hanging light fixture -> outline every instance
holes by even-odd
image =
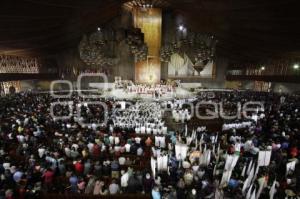
[[[181,37],[177,40],[175,40],[162,46],[161,49],[160,54],[160,58],[162,62],[169,62],[172,55],[176,53],[181,54],[183,53],[187,55],[193,63],[196,71],[201,72],[207,63],[213,59],[215,54],[215,49],[216,41],[213,36],[204,35],[199,33],[191,32],[189,32],[186,36],[185,38]],[[182,25],[181,25],[177,28],[182,32],[186,28]]]

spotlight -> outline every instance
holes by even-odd
[[[299,70],[299,65],[298,64],[294,64],[293,68],[297,70],[298,68]]]
[[[185,30],[184,29],[184,28],[181,24],[179,27],[180,32],[181,31]]]
[[[265,67],[263,66],[262,65],[261,70],[265,70]]]
[[[96,29],[99,31],[101,31],[101,28],[99,27]]]

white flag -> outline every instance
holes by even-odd
[[[250,188],[248,190],[246,197],[246,199],[250,199],[251,195],[252,191],[251,193],[253,184],[251,184]]]
[[[276,189],[276,180],[274,180],[274,181],[271,188],[269,192],[270,199],[273,199],[275,194],[277,190]]]
[[[243,177],[244,177],[246,172],[246,168],[247,164],[246,163],[243,167],[243,169],[241,175]]]
[[[249,175],[252,167],[253,161],[254,160],[251,160],[249,165],[247,169],[247,175]]]
[[[256,190],[255,188],[252,194],[250,199],[256,199]]]
[[[270,164],[271,156],[271,151],[259,151],[258,160],[258,165],[261,166],[268,166]]]
[[[291,172],[295,171],[296,160],[291,162],[290,162],[286,164],[286,174],[287,176],[289,172]]]
[[[247,187],[249,187],[250,181],[249,183],[249,178],[247,178],[244,182],[242,190],[243,195],[245,195],[245,190],[246,192]]]
[[[262,177],[258,179],[259,187],[258,191],[256,195],[256,199],[258,199],[260,196],[263,190],[266,186],[267,185],[266,182],[266,178],[264,177]]]

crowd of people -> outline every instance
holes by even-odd
[[[113,127],[119,127],[123,129],[130,128],[135,129],[136,134],[167,134],[167,128],[162,120],[162,117],[164,112],[159,103],[157,102],[138,102],[134,103],[127,104],[128,108],[124,107],[124,109],[115,108],[111,118],[113,121]],[[125,106],[126,106],[126,102],[124,102]]]
[[[128,86],[127,88],[128,92],[132,92],[142,94],[151,94],[156,92],[161,94],[170,93],[174,91],[174,87],[173,89],[172,85],[164,85],[160,84],[154,85],[138,84],[136,85]]]
[[[300,106],[299,96],[286,95],[283,101],[282,96],[272,93],[262,93],[246,91],[240,92],[236,91],[226,92],[220,91],[209,97],[201,94],[193,103],[205,100],[224,103],[228,113],[235,112],[234,104],[238,102],[262,101],[265,107],[263,111],[264,117],[259,117],[256,121],[242,118],[237,121],[224,121],[224,123],[236,123],[251,122],[241,128],[226,128],[218,132],[202,127],[204,123],[199,124],[199,128],[192,129],[188,128],[189,123],[187,119],[182,120],[184,124],[180,129],[167,126],[164,122],[165,113],[181,107],[189,115],[192,111],[184,106],[185,101],[159,102],[131,102],[132,106],[120,111],[119,102],[112,99],[92,99],[92,103],[101,100],[102,104],[87,103],[75,93],[68,99],[55,99],[48,93],[22,93],[0,97],[0,198],[38,198],[44,193],[93,195],[144,194],[156,199],[165,198],[171,199],[176,198],[221,198],[280,198],[300,196],[300,172],[298,151],[300,142],[300,134],[299,130],[300,114],[298,110]],[[145,131],[141,131],[141,127],[145,127]],[[151,130],[147,134],[148,126]],[[60,103],[64,100],[68,103]]]

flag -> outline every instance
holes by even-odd
[[[254,178],[252,179],[256,179],[260,166],[259,167],[258,163],[255,171]]]
[[[243,191],[243,194],[247,188],[248,188],[252,181],[252,179],[254,175],[254,165],[253,165],[247,178],[244,183],[242,191]]]
[[[286,174],[287,176],[289,172],[291,172],[295,171],[296,160],[291,162],[290,162],[286,164]]]
[[[250,188],[248,190],[246,197],[246,199],[250,199],[251,195],[251,193],[253,185],[251,184]]]
[[[246,190],[249,185],[250,181],[249,183],[249,178],[247,178],[244,182],[242,190],[243,195],[244,195]]]
[[[252,167],[253,161],[254,160],[251,160],[247,170],[247,175],[249,175]]]
[[[243,178],[245,176],[246,168],[247,164],[246,163],[243,167],[241,175]]]
[[[271,151],[259,151],[258,160],[258,165],[261,166],[268,166],[270,164],[271,156]]]
[[[232,170],[226,170],[228,171],[224,171],[222,177],[220,185],[221,189],[222,188],[227,184],[230,179],[232,172]]]
[[[256,189],[253,190],[255,191],[253,191],[251,196],[250,199],[256,199]]]
[[[214,167],[213,174],[214,177],[216,174],[217,162]]]
[[[266,178],[264,177],[262,177],[258,179],[259,188],[257,194],[256,195],[256,199],[258,199],[260,197],[261,193],[266,186]]]
[[[269,192],[270,199],[273,199],[275,194],[277,190],[276,189],[276,178],[273,183]]]
[[[157,163],[156,160],[151,157],[151,168],[154,178],[156,173],[156,169],[157,165],[156,167]]]

